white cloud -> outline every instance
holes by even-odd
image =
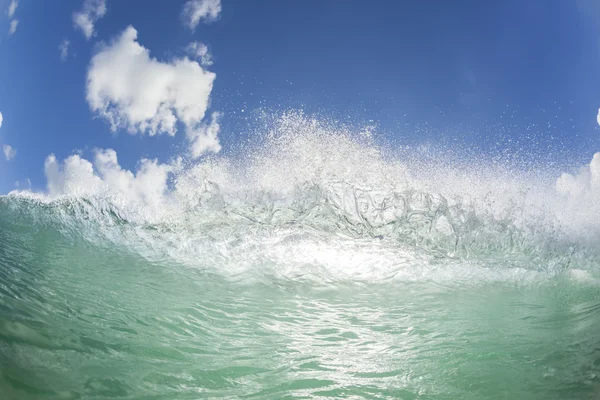
[[[13,35],[16,31],[19,21],[15,19],[16,20],[11,20],[10,23],[9,28],[9,32],[8,30],[9,35]]]
[[[73,13],[73,22],[75,27],[81,29],[85,37],[89,40],[93,34],[94,30],[94,24],[90,19],[88,15],[81,13]]]
[[[12,0],[10,4],[9,5],[7,12],[8,18],[10,19],[13,17],[18,5],[18,1],[16,0]]]
[[[0,127],[2,126],[3,120],[3,116],[1,112],[0,113]]]
[[[598,217],[600,214],[600,151],[594,154],[590,163],[580,168],[576,174],[563,173],[556,183],[556,190],[562,196],[565,203],[560,204],[558,215],[566,226],[575,227],[579,227],[584,235],[589,233],[589,226],[590,222],[598,221]]]
[[[594,153],[594,155],[590,164],[582,167],[576,175],[565,173],[564,172],[557,181],[556,186],[557,191],[562,194],[576,199],[587,198],[591,197],[600,200],[600,152]]]
[[[68,53],[69,49],[70,41],[66,39],[62,39],[64,40],[59,44],[58,48],[60,52],[60,57],[62,61],[65,61],[68,57]]]
[[[203,123],[199,126],[193,129],[188,129],[186,133],[191,143],[191,147],[190,150],[192,157],[196,158],[207,152],[211,151],[216,153],[220,151],[221,147],[219,142],[218,135],[220,128],[218,121],[222,113],[213,112],[211,116],[211,120],[210,124]]]
[[[53,154],[47,157],[45,164],[45,170],[48,192],[51,197],[63,195],[91,195],[100,194],[112,196],[118,203],[137,204],[148,206],[151,214],[159,211],[167,193],[169,175],[181,170],[181,160],[179,159],[170,164],[159,164],[156,160],[142,159],[136,172],[134,173],[121,167],[118,162],[117,153],[111,149],[95,150],[94,164],[78,155],[72,155],[60,163]]]
[[[182,18],[185,25],[188,26],[191,30],[195,30],[200,21],[210,22],[217,19],[222,9],[220,0],[191,0],[185,3],[182,14]]]
[[[185,57],[167,62],[162,62],[150,57],[150,51],[137,42],[137,32],[131,25],[112,43],[103,49],[92,58],[88,72],[86,98],[91,109],[110,123],[113,131],[121,127],[133,134],[146,132],[152,135],[164,133],[174,135],[177,130],[176,123],[181,122],[185,127],[190,136],[195,140],[204,133],[196,133],[204,128],[200,124],[205,115],[216,74],[203,69],[200,64]],[[220,147],[213,144],[204,148],[213,151]]]
[[[83,10],[78,12],[73,13],[72,18],[74,25],[74,27],[80,29],[88,40],[94,35],[94,24],[105,15],[107,10],[106,5],[106,0],[84,0],[83,6]]]
[[[69,156],[61,166],[53,154],[46,158],[44,168],[47,179],[47,185],[50,196],[57,196],[63,194],[72,194],[74,195],[91,192],[98,189],[101,184],[101,179],[94,175],[93,164],[77,155]]]
[[[7,144],[4,144],[3,147],[3,152],[6,160],[9,161],[15,158],[18,151],[11,146]]]
[[[597,118],[597,122],[599,126],[600,124],[600,108],[598,111]]]
[[[208,48],[204,43],[198,42],[192,42],[186,47],[186,51],[191,57],[196,59],[200,61],[203,66],[209,66],[213,64],[212,57],[209,52]]]

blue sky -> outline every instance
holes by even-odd
[[[456,1],[289,1],[201,0],[183,1],[111,0],[20,1],[9,19],[10,0],[0,0],[0,110],[4,118],[0,131],[0,145],[9,144],[17,153],[9,161],[0,153],[0,193],[6,193],[29,178],[35,190],[45,189],[44,160],[51,153],[61,160],[78,150],[88,159],[94,148],[114,148],[123,168],[134,169],[142,157],[166,161],[194,144],[193,137],[207,136],[213,111],[220,113],[218,137],[222,154],[227,152],[250,131],[248,119],[258,108],[275,112],[299,108],[309,113],[359,124],[374,121],[381,139],[395,143],[469,147],[481,154],[527,149],[527,153],[542,161],[551,159],[568,169],[587,163],[600,147],[600,133],[596,120],[600,63],[600,9],[593,0],[567,1],[558,0]],[[115,43],[131,25],[138,34],[133,42],[149,51],[150,56],[163,66],[191,56],[185,49],[192,42],[205,44],[214,63],[199,65],[188,78],[202,88],[201,72],[214,73],[214,85],[204,98],[195,91],[190,105],[207,100],[207,110],[187,111],[187,124],[176,114],[177,134],[143,132],[139,125],[122,123],[112,132],[110,119],[90,103],[89,72],[121,74]],[[109,79],[98,83],[97,99],[110,103],[113,117],[133,117],[132,109],[122,109],[105,90],[118,90]],[[76,12],[84,13],[94,26],[91,37],[73,22]],[[187,87],[186,76],[173,69],[173,76],[182,91]],[[96,69],[92,67],[95,55],[114,55]],[[203,15],[191,24],[189,2]],[[149,78],[143,84],[129,89],[142,91],[157,83]],[[62,60],[59,45],[69,40],[68,53]],[[19,21],[13,34],[8,34],[13,20]],[[136,100],[144,97],[138,93],[130,93]],[[218,150],[214,146],[198,156]]]

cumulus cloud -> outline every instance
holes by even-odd
[[[59,44],[58,48],[60,53],[60,57],[62,61],[65,61],[68,57],[68,53],[69,49],[70,41],[66,39],[62,39],[64,40]]]
[[[198,140],[208,139],[214,130],[209,133],[201,123],[209,104],[209,100],[216,74],[203,69],[199,63],[186,57],[166,62],[162,62],[150,57],[150,51],[137,42],[137,32],[131,25],[113,42],[95,55],[91,61],[87,77],[87,101],[92,111],[98,114],[109,122],[113,131],[122,128],[133,134],[139,133],[175,135],[178,121],[183,124],[189,137]],[[215,136],[213,143],[202,146],[208,151],[215,151],[220,147]]]
[[[73,24],[76,29],[80,29],[88,40],[94,35],[94,24],[105,15],[107,10],[106,5],[106,0],[84,0],[82,11],[74,12],[72,16]]]
[[[202,123],[197,128],[187,130],[187,136],[191,143],[190,150],[192,157],[196,158],[207,152],[211,151],[216,153],[221,150],[220,141],[219,143],[218,135],[220,128],[218,121],[222,113],[213,112],[211,116],[211,120],[210,124]]]
[[[186,46],[186,51],[189,55],[191,57],[200,61],[201,65],[205,66],[209,66],[213,64],[212,57],[209,52],[208,48],[204,43],[198,42],[193,42]]]
[[[3,152],[6,160],[9,161],[15,158],[18,151],[11,146],[7,144],[4,144],[3,147]]]
[[[3,120],[3,116],[1,112],[0,113],[0,127],[2,126]]]
[[[8,30],[9,35],[13,35],[16,31],[19,21],[15,19],[13,20],[11,20],[9,26],[9,32]]]
[[[589,224],[598,220],[600,213],[600,151],[594,154],[590,163],[580,168],[576,174],[563,173],[556,182],[556,190],[563,198],[565,202],[560,204],[558,216],[564,221],[564,225],[581,229],[581,233],[585,235],[589,233]]]
[[[600,124],[600,108],[598,111],[597,118],[597,122],[599,126]]]
[[[16,0],[12,0],[10,4],[9,5],[7,12],[8,18],[11,19],[14,15],[18,5],[18,1]]]
[[[164,200],[167,192],[169,175],[181,169],[181,160],[179,159],[170,164],[160,164],[156,160],[142,159],[135,173],[122,168],[118,162],[117,153],[111,149],[95,150],[94,164],[78,155],[72,155],[60,163],[53,154],[47,157],[44,168],[47,179],[47,187],[50,196],[71,195],[75,196],[100,194],[113,196],[116,200],[129,203],[137,203],[157,209]]]
[[[590,164],[582,167],[577,174],[573,175],[568,173],[563,173],[557,181],[556,186],[557,191],[562,194],[577,199],[592,197],[597,197],[600,201],[600,152],[595,153]]]
[[[210,22],[217,19],[222,9],[220,0],[191,0],[185,3],[182,14],[183,23],[192,30],[195,30],[200,21]]]
[[[94,174],[93,164],[77,155],[69,156],[62,165],[57,160],[53,154],[46,158],[44,168],[47,180],[47,185],[48,191],[51,196],[57,196],[63,194],[71,194],[75,195],[89,192],[100,187],[101,183],[101,179]]]

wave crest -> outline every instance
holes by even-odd
[[[1,219],[26,218],[37,224],[51,225],[63,233],[124,246],[152,259],[167,259],[201,268],[222,268],[234,275],[268,267],[270,274],[281,275],[284,269],[293,274],[325,269],[328,273],[356,276],[370,270],[375,276],[394,276],[417,266],[474,262],[480,267],[555,272],[573,269],[596,270],[600,259],[595,243],[600,236],[600,215],[595,208],[583,209],[544,179],[475,162],[465,166],[446,159],[429,157],[426,163],[416,157],[399,160],[377,148],[369,129],[355,130],[321,122],[293,112],[274,122],[256,144],[240,156],[213,157],[191,165],[179,158],[168,164],[146,159],[135,173],[120,168],[114,150],[97,151],[94,163],[74,155],[61,164],[52,156],[46,161],[49,194],[15,192],[2,199]]]

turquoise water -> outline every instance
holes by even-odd
[[[551,188],[530,180],[524,192],[515,177],[501,174],[478,180],[456,170],[435,183],[436,171],[405,177],[399,164],[382,158],[372,149],[337,136],[334,151],[326,138],[304,134],[284,142],[287,150],[255,158],[241,172],[226,161],[208,161],[177,176],[167,200],[142,203],[108,193],[73,193],[54,198],[19,192],[0,198],[0,394],[2,399],[184,399],[210,398],[569,399],[600,399],[600,298],[595,213],[580,219],[585,202],[569,211],[568,204],[551,194]]]
[[[193,269],[169,260],[149,260],[116,246],[94,245],[45,225],[33,228],[24,220],[18,224],[6,220],[6,207],[13,199],[4,198],[0,242],[1,292],[0,325],[0,390],[6,398],[192,398],[215,397],[296,398],[530,398],[593,398],[600,394],[600,295],[596,281],[567,272],[551,276],[541,272],[521,270],[494,275],[496,266],[484,267],[463,262],[430,264],[418,274],[423,278],[315,283],[313,279],[292,278],[263,273],[251,280],[240,275],[225,278],[205,269]],[[40,207],[31,203],[22,208]]]

